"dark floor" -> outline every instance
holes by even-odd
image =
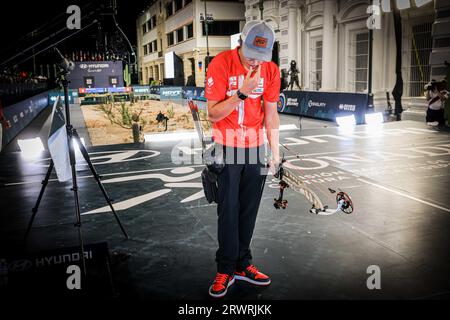
[[[226,299],[254,300],[338,299],[448,299],[450,295],[450,168],[450,134],[412,121],[389,122],[377,131],[359,125],[354,132],[344,132],[332,125],[303,126],[303,130],[282,131],[280,141],[301,154],[302,162],[286,152],[287,158],[302,169],[297,172],[328,204],[333,205],[333,196],[326,193],[327,187],[340,188],[351,194],[356,210],[350,215],[317,216],[308,212],[310,205],[302,196],[290,190],[285,193],[290,207],[282,212],[274,209],[272,199],[278,195],[277,184],[268,178],[252,243],[254,263],[273,278],[268,288],[255,288],[250,285],[239,283],[231,287]],[[208,289],[215,273],[216,227],[216,206],[207,204],[203,196],[200,178],[201,165],[173,164],[170,155],[180,156],[179,147],[186,153],[191,144],[186,141],[183,149],[173,143],[90,147],[89,152],[108,192],[115,201],[115,209],[131,239],[125,240],[113,216],[107,213],[106,202],[86,165],[79,165],[78,176],[84,244],[107,242],[111,259],[111,272],[116,294],[123,298],[148,300],[155,299],[208,299]],[[54,174],[47,188],[27,243],[23,244],[22,239],[47,168],[48,158],[25,162],[18,151],[0,154],[0,177],[5,185],[0,188],[0,256],[13,257],[56,248],[77,247],[78,241],[71,184],[56,182]],[[368,267],[374,265],[381,269],[381,289],[368,290]]]

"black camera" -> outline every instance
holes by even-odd
[[[429,90],[434,91],[436,89],[437,85],[436,79],[435,81],[434,79],[430,81],[430,82],[425,85],[425,90]]]

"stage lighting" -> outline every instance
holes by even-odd
[[[356,124],[356,120],[354,115],[348,115],[350,116],[346,116],[336,117],[336,122],[340,128],[341,127],[350,128],[355,126]]]
[[[378,113],[371,113],[365,114],[365,121],[367,125],[379,125],[383,123],[384,121],[383,114],[380,112],[376,112]]]
[[[198,139],[198,135],[195,131],[189,132],[191,131],[187,132],[175,132],[171,133],[151,134],[145,134],[144,137],[145,142],[158,142],[173,141],[177,141],[193,139]]]
[[[279,131],[297,130],[300,129],[294,124],[286,124],[284,125],[280,125],[279,127]]]
[[[19,139],[18,142],[19,147],[21,151],[22,156],[26,159],[28,160],[32,160],[38,158],[42,153],[45,149],[43,144],[40,138],[36,137],[37,138],[29,139],[22,139],[24,140]]]

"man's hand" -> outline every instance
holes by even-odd
[[[447,98],[445,95],[438,90],[436,91],[441,101],[445,101]]]
[[[269,162],[269,172],[273,175],[275,175],[278,171],[280,163],[279,160],[271,159]]]
[[[243,94],[248,95],[259,85],[260,79],[261,65],[259,65],[256,70],[256,73],[253,68],[249,70],[245,78],[242,86],[240,90]],[[251,75],[254,74],[253,76]]]

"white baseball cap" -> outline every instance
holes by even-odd
[[[270,25],[263,21],[259,20],[254,20],[246,23],[243,29],[241,34],[243,54],[246,58],[258,60],[263,61],[271,61],[272,57],[272,52],[273,46],[275,39],[275,34],[273,30]]]

